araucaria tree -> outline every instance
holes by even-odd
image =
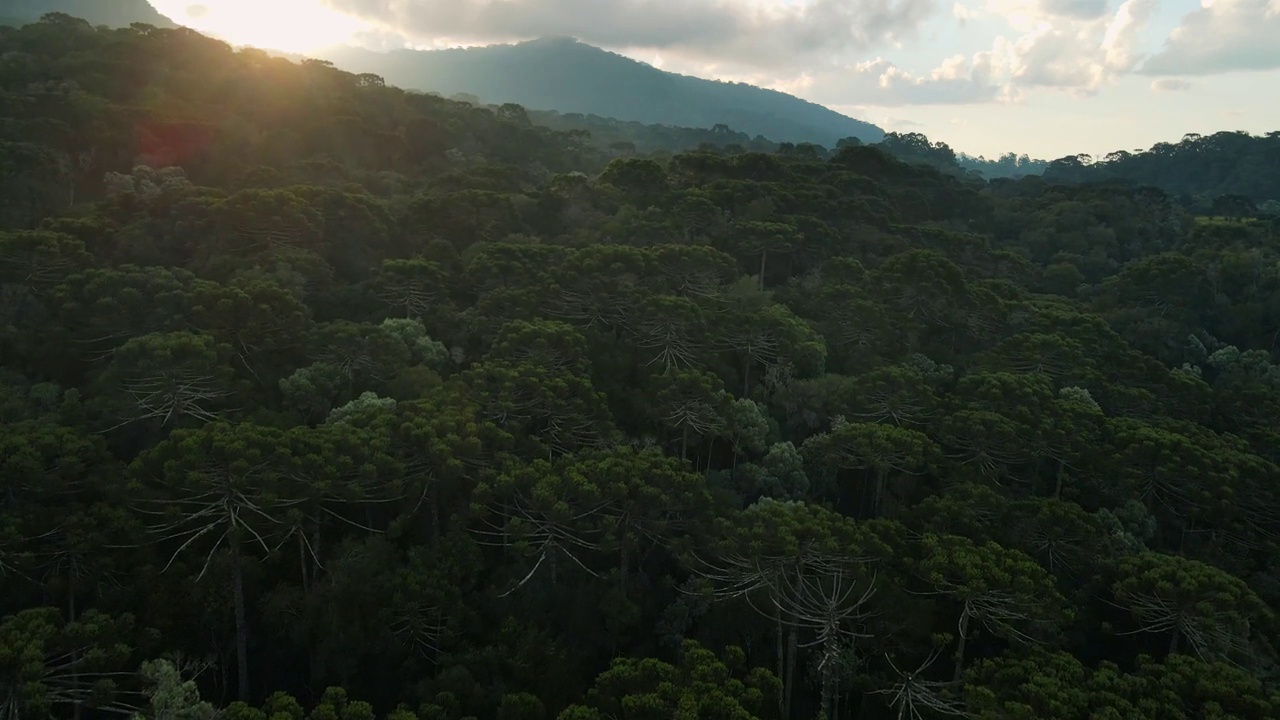
[[[599,114],[530,109],[484,95],[407,92],[376,72],[345,72],[346,58],[292,60],[176,28],[137,1],[81,3],[90,19],[32,9],[75,3],[0,2],[0,720],[539,720],[1273,720],[1280,717],[1280,490],[1280,133],[1221,132],[1092,159],[971,158],[919,133],[889,133],[822,113],[746,87],[691,84],[560,39],[439,55],[478,88],[502,77],[538,94],[548,67],[572,67],[560,97],[590,94]],[[411,54],[366,57],[411,81]],[[625,120],[641,104],[663,125]],[[683,128],[676,111],[714,121]],[[1250,27],[1270,28],[1254,1]]]

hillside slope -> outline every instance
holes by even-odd
[[[1068,156],[1054,161],[1044,173],[1047,180],[1066,183],[1114,181],[1153,186],[1173,195],[1198,196],[1209,199],[1224,195],[1239,195],[1257,202],[1280,201],[1280,130],[1256,136],[1245,132],[1222,131],[1210,135],[1188,134],[1178,143],[1161,142],[1144,152],[1116,151],[1095,162],[1085,156]]]
[[[94,25],[105,25],[111,27],[126,27],[135,22],[150,24],[159,27],[177,27],[174,22],[160,13],[146,0],[5,0],[0,8],[0,24],[19,24],[37,21],[45,13],[60,12],[79,18],[83,18]]]
[[[839,139],[854,136],[866,143],[878,142],[885,134],[880,128],[784,93],[742,84],[713,81],[666,72],[651,66],[568,38],[549,38],[516,44],[434,51],[405,50],[383,53],[353,48],[327,50],[324,57],[347,71],[376,73],[394,85],[444,94],[471,93],[490,103],[513,102],[531,109],[599,115],[626,121],[703,128],[723,124],[752,136],[762,135],[776,142],[811,142],[833,147]]]
[[[491,109],[398,89],[315,62],[296,64],[180,30],[109,29],[59,19],[0,30],[0,642],[0,720],[179,720],[268,720],[873,720],[954,716],[982,720],[1277,720],[1280,499],[1280,224],[1189,217],[1160,192],[1026,179],[983,185],[923,164],[947,150],[923,137],[889,136],[911,165],[874,146],[845,146],[823,161],[812,147],[617,159],[601,167],[583,135],[540,128],[514,107]]]

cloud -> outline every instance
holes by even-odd
[[[980,12],[959,2],[955,2],[952,7],[952,13],[962,27],[969,20],[979,16]]]
[[[1028,33],[1052,27],[1061,27],[1073,23],[1093,21],[1109,16],[1109,0],[986,0],[984,8],[986,14],[1002,18],[1015,30],[1021,33]]]
[[[1179,92],[1191,90],[1192,85],[1189,81],[1173,78],[1160,78],[1151,82],[1150,90],[1157,92]]]
[[[932,71],[921,74],[913,73],[882,57],[867,61],[845,65],[819,65],[798,74],[785,71],[771,73],[750,71],[741,67],[676,63],[669,63],[667,69],[681,73],[746,83],[790,93],[833,108],[855,105],[862,107],[897,107],[922,104],[945,105],[984,103],[1003,98],[1006,89],[992,79],[997,72],[990,66],[994,56],[990,53],[978,53],[969,61],[962,54],[948,58]]]
[[[987,0],[985,12],[1000,17],[1021,34],[1011,40],[1001,35],[996,38],[990,51],[976,54],[971,64],[976,73],[973,79],[989,86],[1001,86],[1001,91],[990,95],[995,99],[1016,99],[1034,89],[1055,89],[1082,96],[1091,95],[1120,76],[1132,71],[1141,59],[1136,50],[1141,32],[1156,8],[1156,0],[1127,0],[1112,13],[1108,12],[1105,0]]]
[[[1129,0],[1120,6],[1114,15],[1086,21],[1065,22],[1043,27],[1025,35],[1013,44],[1010,61],[1014,83],[1028,87],[1042,87],[1064,89],[1080,94],[1094,93],[1120,75],[1131,71],[1139,60],[1134,51],[1139,34],[1156,7],[1156,0]]]
[[[1080,19],[1095,19],[1104,15],[1108,9],[1108,0],[1040,0],[1039,4],[1042,11],[1046,16]]]
[[[1144,64],[1140,71],[1148,75],[1205,75],[1238,70],[1266,70],[1280,67],[1280,0],[1203,0],[1203,7],[1184,16],[1179,27],[1172,32],[1161,50]]]
[[[510,41],[550,35],[567,35],[642,59],[662,57],[664,70],[767,86],[832,106],[888,107],[1016,102],[1035,89],[1055,89],[1079,95],[1091,94],[1134,68],[1141,59],[1134,50],[1140,33],[1158,0],[1127,0],[1112,12],[1106,0],[911,0],[807,0],[783,3],[778,0],[324,0],[328,5],[404,35],[416,43],[444,42],[462,44]],[[947,58],[932,69],[908,68],[867,51],[886,45],[895,47],[912,38],[935,13],[948,13],[962,23],[979,15],[1004,19],[1016,33],[995,37],[989,50]]]
[[[1155,8],[1156,0],[1128,0],[1114,11],[1095,18],[1079,17],[1093,12],[1088,3],[1057,0],[988,0],[984,12],[1009,13],[1003,17],[1025,22],[1025,31],[1011,40],[1003,36],[995,37],[990,50],[947,58],[931,70],[919,74],[885,58],[849,63],[810,63],[802,72],[785,66],[758,71],[736,63],[686,63],[672,57],[669,70],[744,82],[792,93],[829,106],[898,107],[916,105],[951,105],[1018,102],[1032,91],[1042,89],[1064,91],[1081,97],[1093,94],[1122,75],[1131,72],[1142,58],[1135,51],[1140,32]],[[1073,13],[1074,17],[1051,17],[1047,13]]]
[[[677,51],[690,58],[736,62],[762,67],[785,65],[798,68],[814,58],[851,57],[878,46],[895,44],[916,37],[918,29],[939,9],[938,0],[818,0],[786,5],[768,0],[324,0],[333,8],[394,29],[414,39],[447,37],[458,40],[505,41],[568,35],[594,45]]]
[[[1000,99],[1005,90],[995,77],[998,71],[992,66],[996,56],[990,53],[977,53],[971,61],[959,54],[945,60],[927,75],[915,75],[882,58],[858,64],[839,72],[834,72],[825,77],[828,87],[813,89],[815,96],[834,95],[843,89],[867,104],[882,106],[895,106],[925,104],[965,104],[990,102]]]
[[[1016,20],[1026,20],[1027,31],[1012,40],[998,36],[988,51],[950,57],[929,73],[916,75],[882,58],[834,71],[812,74],[802,88],[806,95],[818,101],[838,104],[856,101],[865,105],[880,106],[964,104],[1018,101],[1034,89],[1053,89],[1087,97],[1132,70],[1141,59],[1135,50],[1139,34],[1155,8],[1155,0],[1128,0],[1111,14],[1088,18],[1096,10],[1087,3],[1053,0],[1049,3],[1018,0],[993,0],[1006,3],[1000,8],[989,2],[987,9],[1011,14]],[[1047,13],[1070,13],[1074,16],[1051,21]]]

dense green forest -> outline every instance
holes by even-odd
[[[611,157],[580,132],[537,127],[519,105],[487,109],[385,86],[381,78],[239,50],[186,30],[98,29],[63,15],[0,36],[0,720],[105,718],[115,714],[186,720],[652,720],[667,719],[1261,720],[1278,717],[1280,386],[1280,226],[1264,218],[1195,216],[1160,190],[1025,178],[986,183],[851,143],[830,154],[696,151],[665,157]]]
[[[1110,181],[1157,187],[1179,198],[1182,203],[1199,211],[1230,214],[1211,207],[1216,199],[1229,197],[1228,206],[1240,206],[1239,198],[1262,207],[1263,211],[1280,216],[1280,130],[1258,136],[1238,131],[1207,135],[1189,134],[1176,143],[1159,142],[1147,151],[1116,151],[1096,161],[1086,155],[1065,157],[1054,161],[1045,171],[1046,178],[1058,182],[1087,182]],[[1247,204],[1241,212],[1250,212]]]
[[[694,150],[706,150],[729,154],[756,152],[811,159],[828,159],[842,147],[864,145],[857,137],[842,138],[831,148],[812,143],[776,143],[762,136],[751,137],[722,123],[706,128],[695,128],[621,121],[617,119],[584,114],[531,110],[526,113],[534,124],[563,132],[581,131],[586,133],[589,142],[611,157],[630,157],[641,154],[666,161],[671,154]],[[926,165],[947,173],[986,180],[1024,177],[1043,173],[1049,163],[1006,152],[995,160],[955,153],[946,143],[930,141],[924,134],[888,132],[880,141],[870,145],[910,164]],[[450,99],[481,106],[480,98],[466,93],[458,93]],[[487,106],[496,111],[501,106]]]
[[[919,133],[893,134],[785,94],[748,86],[680,76],[581,43],[555,38],[513,46],[502,45],[444,52],[375,52],[353,47],[331,49],[319,58],[345,70],[367,70],[394,84],[497,110],[504,102],[485,105],[485,99],[510,98],[526,107],[526,113],[535,124],[561,131],[586,131],[590,141],[610,157],[681,152],[708,146],[731,152],[787,152],[799,145],[800,151],[826,158],[831,150],[852,141],[878,144],[893,155],[953,172],[971,172],[988,179],[1043,173],[1046,163],[1008,153],[996,160],[958,155],[943,143],[932,143]],[[145,0],[22,0],[18,6],[0,12],[0,24],[27,24],[52,11],[87,19],[91,24],[120,28],[139,22],[164,27],[174,26]],[[303,62],[306,55],[268,51],[272,55]],[[570,83],[569,72],[581,75]],[[755,129],[754,137],[739,128]]]
[[[988,180],[1014,178],[1043,174],[1048,165],[1046,161],[1033,159],[1027,156],[1008,152],[994,160],[957,153],[946,142],[932,141],[922,133],[902,133],[890,132],[874,146],[910,164],[926,165],[947,173],[971,175],[976,178]]]
[[[528,115],[535,124],[562,131],[583,130],[589,133],[592,142],[603,148],[625,155],[672,153],[694,150],[707,145],[720,151],[777,153],[779,144],[761,136],[752,137],[721,123],[705,128],[694,128],[620,120],[594,115],[549,111],[529,110]]]

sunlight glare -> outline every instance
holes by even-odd
[[[295,53],[305,53],[347,42],[368,26],[360,20],[327,7],[319,0],[150,0],[154,7],[177,23],[236,45],[246,45],[264,49]]]

